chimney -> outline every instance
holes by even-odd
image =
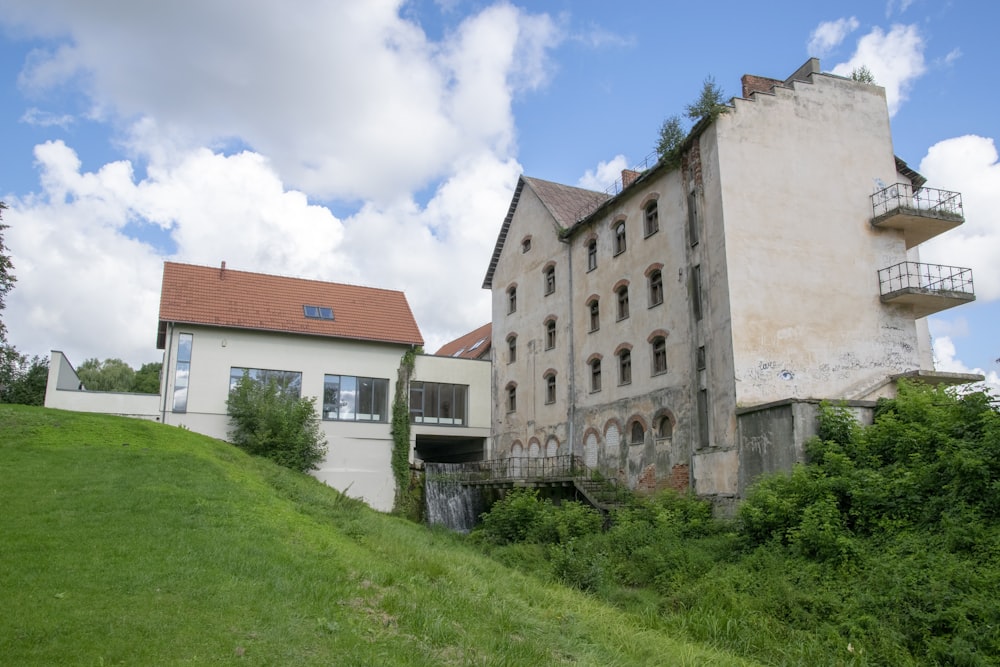
[[[220,275],[220,280],[224,280],[225,278],[226,262],[224,259],[221,263],[219,277]]]
[[[621,173],[621,177],[622,187],[623,190],[628,187],[640,176],[641,172],[629,169],[623,169]]]

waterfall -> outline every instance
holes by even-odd
[[[425,485],[426,517],[428,525],[442,525],[459,532],[467,533],[474,527],[480,514],[486,510],[482,494],[479,489],[460,484],[457,480],[458,473],[468,468],[462,464],[425,463]]]

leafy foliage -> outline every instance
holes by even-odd
[[[724,93],[712,76],[708,76],[703,82],[702,90],[697,99],[693,102],[685,106],[685,115],[695,123],[706,118],[714,119],[727,109],[724,103]]]
[[[230,417],[229,441],[250,454],[264,457],[286,467],[302,472],[316,469],[325,454],[327,444],[322,434],[315,406],[315,398],[310,397],[302,398],[283,392],[273,380],[266,383],[256,381],[245,374],[230,393],[227,402],[227,410]]]
[[[550,499],[541,499],[537,489],[515,489],[493,505],[489,512],[483,514],[481,525],[477,528],[478,538],[496,544],[507,544],[521,542],[544,544],[564,544],[584,535],[599,532],[602,522],[601,514],[588,506],[575,501],[565,501],[555,506]]]
[[[17,404],[40,406],[44,405],[45,394],[48,376],[49,363],[47,358],[36,356],[30,359],[25,355],[19,355],[11,345],[0,348],[0,368],[5,369],[4,377],[0,379],[0,403]]]
[[[2,224],[2,212],[7,208],[6,204],[0,201],[0,315],[5,307],[5,298],[12,288],[16,279],[12,273],[13,265],[8,252],[4,244],[3,233],[9,226]],[[0,345],[6,345],[6,328],[2,319],[0,319]]]
[[[724,100],[724,92],[715,82],[714,77],[709,76],[704,80],[702,90],[697,99],[692,103],[685,105],[685,117],[695,124],[705,118],[713,120],[727,109]],[[679,166],[681,162],[681,147],[687,135],[682,126],[680,116],[672,115],[664,120],[659,130],[657,143],[655,149],[661,160],[671,167]]]
[[[102,362],[95,358],[90,358],[80,364],[76,370],[78,376],[85,389],[91,391],[147,393],[159,394],[161,362],[145,363],[138,372],[121,359],[113,358],[106,359]]]
[[[854,68],[851,73],[850,78],[855,81],[868,84],[875,84],[876,82],[873,73],[864,65]]]
[[[391,458],[391,466],[395,482],[394,512],[417,521],[422,520],[423,498],[423,484],[415,483],[410,471],[410,421],[408,397],[410,380],[413,374],[416,354],[420,352],[420,348],[411,348],[405,352],[402,358],[393,401],[391,432],[393,443]]]

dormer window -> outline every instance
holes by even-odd
[[[304,305],[303,308],[304,315],[306,318],[313,319],[334,320],[333,309],[326,307],[322,307],[310,305]]]

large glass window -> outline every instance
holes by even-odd
[[[388,421],[388,379],[335,375],[328,375],[324,378],[323,418],[327,420],[352,421],[366,421],[383,422]]]
[[[416,423],[451,425],[465,425],[467,421],[467,409],[468,385],[414,381],[410,385],[410,408],[411,422]]]
[[[175,368],[175,373],[173,399],[173,411],[181,413],[186,412],[188,400],[189,379],[193,341],[193,334],[187,333],[180,333],[178,340],[177,360]]]
[[[252,380],[266,384],[273,382],[283,393],[297,397],[301,396],[301,382],[302,376],[301,372],[237,367],[232,367],[230,374],[230,392],[234,389],[245,374]]]

